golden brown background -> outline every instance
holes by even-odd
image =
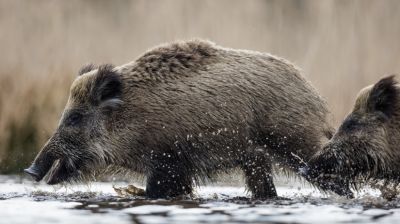
[[[121,64],[133,60],[148,48],[161,43],[175,40],[197,37],[208,39],[227,47],[248,49],[272,53],[290,60],[303,69],[304,74],[327,100],[334,115],[335,123],[339,123],[351,108],[355,95],[362,87],[375,82],[385,74],[400,73],[400,1],[394,0],[340,0],[336,1],[328,0],[272,0],[268,1],[256,0],[152,0],[76,1],[38,0],[34,1],[0,0],[0,173],[18,172],[29,163],[35,153],[54,129],[67,98],[69,87],[80,66],[88,62]]]

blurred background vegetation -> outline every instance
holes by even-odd
[[[288,0],[201,0],[131,0],[97,0],[85,1],[71,0],[67,1],[47,0],[26,1],[16,0],[0,0],[0,173],[10,173],[19,172],[30,163],[33,157],[55,128],[68,96],[69,87],[81,65],[89,62],[121,64],[133,60],[148,48],[168,41],[198,37],[211,40],[223,46],[269,52],[288,59],[303,69],[305,75],[328,101],[334,116],[334,121],[337,125],[351,108],[356,94],[361,88],[376,81],[383,75],[400,72],[400,0],[350,0],[346,1]]]

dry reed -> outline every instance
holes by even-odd
[[[68,1],[44,0],[30,1],[14,0],[0,0],[0,47],[1,51],[0,74],[0,172],[17,172],[28,163],[56,126],[60,114],[67,97],[70,84],[80,66],[88,62],[120,64],[132,60],[149,47],[164,42],[195,37],[206,38],[224,46],[268,52],[284,57],[294,62],[303,69],[306,76],[327,100],[330,105],[337,124],[350,109],[354,98],[359,89],[366,85],[374,82],[383,75],[400,72],[400,44],[400,1],[392,0],[375,1],[367,0],[331,1],[295,0],[272,1],[208,0],[203,1],[191,0],[83,1],[74,0]]]

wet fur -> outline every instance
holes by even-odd
[[[313,156],[309,163],[309,175],[321,182],[329,182],[338,178],[357,189],[365,183],[375,183],[381,180],[389,181],[395,185],[399,183],[400,179],[400,153],[399,149],[400,139],[400,90],[394,76],[390,76],[382,79],[374,85],[367,87],[360,91],[353,110],[344,121],[330,141],[317,154]],[[354,129],[359,129],[355,133]]]
[[[162,45],[149,51],[131,63],[117,67],[101,66],[97,69],[93,66],[82,69],[83,73],[75,80],[71,88],[71,95],[66,107],[66,112],[75,108],[94,108],[99,109],[106,100],[98,97],[105,92],[96,90],[105,83],[111,84],[106,88],[112,97],[105,97],[119,103],[106,113],[95,112],[99,116],[90,124],[94,127],[86,141],[86,149],[91,156],[84,168],[75,178],[90,176],[101,167],[120,167],[140,173],[147,177],[146,193],[150,197],[169,197],[191,193],[194,185],[211,179],[218,172],[240,167],[244,172],[247,186],[255,198],[268,198],[277,196],[272,176],[272,164],[277,164],[285,169],[295,172],[303,165],[299,158],[306,160],[316,153],[327,140],[332,132],[328,119],[329,113],[325,102],[314,89],[301,75],[297,68],[285,60],[268,54],[249,51],[224,48],[207,41],[193,40]],[[63,156],[76,156],[72,150]]]

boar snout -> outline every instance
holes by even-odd
[[[339,195],[344,196],[348,198],[353,198],[354,196],[350,188],[349,184],[347,180],[340,177],[340,175],[328,174],[322,173],[324,172],[317,170],[319,169],[315,166],[311,166],[307,165],[305,166],[300,168],[299,170],[299,174],[301,175],[307,180],[311,182],[318,182],[322,190],[327,191],[331,191]]]
[[[318,172],[318,167],[307,164],[307,165],[304,166],[299,168],[298,173],[307,180],[313,182],[311,181],[315,181],[320,175],[319,170]]]
[[[33,162],[31,166],[29,168],[25,169],[24,168],[24,172],[28,174],[34,178],[37,182],[41,181],[51,168],[55,160],[54,156],[52,156],[49,152],[45,152],[42,150]]]
[[[39,182],[43,177],[41,174],[41,173],[35,164],[32,164],[29,168],[25,169],[24,168],[24,172],[28,174],[33,177],[35,181]]]
[[[318,167],[310,165],[309,166],[308,164],[304,166],[299,168],[298,173],[306,179],[306,180],[311,181],[317,179],[320,175],[320,173],[318,171]]]
[[[344,152],[346,148],[345,145],[334,143],[328,143],[319,153],[309,160],[307,164],[299,169],[298,173],[307,180],[311,182],[318,183],[321,189],[325,191],[330,191],[342,196],[346,196],[348,198],[352,198],[354,197],[353,193],[350,188],[349,175],[351,174],[347,165],[348,165],[345,161],[348,159],[346,154],[342,152]]]

